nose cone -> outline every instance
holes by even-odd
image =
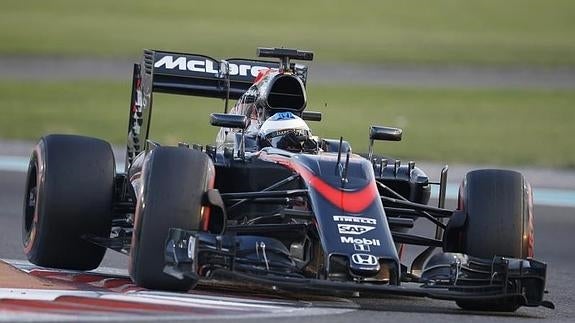
[[[381,268],[379,263],[379,259],[375,256],[370,254],[356,253],[351,255],[350,267],[351,271],[358,275],[368,277],[374,276],[379,272]]]

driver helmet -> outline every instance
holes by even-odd
[[[279,112],[268,118],[262,125],[258,134],[258,139],[261,147],[273,147],[293,152],[300,152],[306,150],[311,138],[311,131],[305,122],[299,117],[290,112]]]

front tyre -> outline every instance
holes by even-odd
[[[534,246],[533,229],[532,196],[530,185],[520,173],[513,171],[488,169],[472,171],[467,174],[464,182],[460,188],[459,207],[466,215],[467,221],[463,236],[464,253],[471,256],[488,259],[498,256],[517,258],[533,257]],[[488,311],[514,311],[520,306],[512,302],[498,302],[494,301],[482,302],[474,302],[458,301],[457,303],[462,309]]]
[[[30,160],[27,177],[24,204],[23,239],[24,251],[29,261],[40,266],[64,269],[81,270],[90,270],[98,267],[105,253],[105,248],[92,244],[84,239],[85,235],[109,238],[112,221],[112,205],[114,189],[115,165],[113,153],[109,144],[99,139],[70,135],[49,135],[42,138],[34,149]]]
[[[180,280],[168,275],[163,272],[165,261],[165,243],[170,228],[178,228],[186,230],[201,230],[202,217],[207,210],[202,207],[203,195],[213,183],[214,173],[214,167],[208,156],[200,151],[175,147],[158,147],[153,150],[145,161],[142,173],[142,188],[138,195],[132,244],[130,255],[130,265],[129,269],[131,278],[138,286],[153,289],[184,291],[193,288],[198,281],[188,278]]]
[[[466,175],[466,179],[460,190],[460,208],[464,210],[467,216],[467,223],[465,233],[465,253],[471,256],[488,259],[497,256],[520,258],[533,257],[533,229],[532,196],[530,186],[523,176],[518,172],[506,170],[487,169],[472,171]]]

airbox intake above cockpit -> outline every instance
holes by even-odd
[[[278,74],[272,79],[267,87],[260,96],[261,104],[265,105],[267,108],[273,111],[289,111],[300,112],[304,110],[306,106],[306,94],[304,85],[299,78],[290,74]]]

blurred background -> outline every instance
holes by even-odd
[[[367,151],[369,124],[377,124],[404,128],[404,142],[379,144],[376,148],[379,153],[406,159],[446,163],[466,163],[517,166],[540,166],[563,169],[575,169],[575,2],[568,0],[508,0],[460,1],[456,0],[356,1],[152,1],[2,0],[0,14],[0,142],[33,142],[46,133],[73,133],[99,137],[121,146],[125,141],[130,93],[132,64],[138,61],[144,48],[197,53],[219,58],[241,57],[254,58],[257,46],[298,48],[315,51],[315,60],[310,66],[308,88],[308,109],[323,111],[324,121],[310,125],[317,136],[349,139],[355,152]],[[208,126],[208,113],[224,110],[221,100],[155,95],[151,137],[161,143],[194,142],[205,144],[213,142],[217,130]]]

